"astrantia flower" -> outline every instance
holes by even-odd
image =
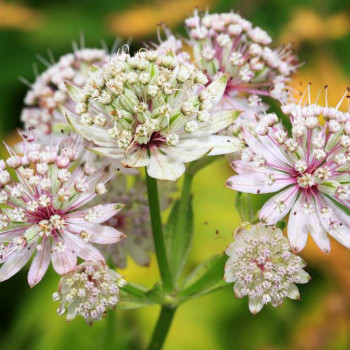
[[[102,319],[108,309],[114,309],[119,300],[119,287],[127,284],[116,271],[109,269],[104,263],[90,262],[85,262],[75,267],[75,269],[62,277],[60,281],[58,291],[53,294],[53,301],[60,301],[60,307],[56,310],[59,315],[67,314],[67,321],[71,321],[77,316],[82,316],[90,326],[94,322]]]
[[[241,160],[235,161],[233,166],[238,175],[232,177],[227,181],[227,186],[238,191],[258,194],[263,193],[274,193],[282,190],[265,203],[260,212],[260,219],[267,224],[274,224],[285,217],[289,212],[288,235],[293,251],[300,251],[306,244],[309,233],[321,249],[328,254],[330,250],[330,243],[327,232],[346,247],[350,248],[350,219],[342,207],[350,208],[350,114],[338,110],[340,102],[336,108],[325,107],[315,104],[305,105],[293,103],[283,106],[284,114],[290,114],[292,129],[290,134],[278,123],[275,115],[266,118],[259,126],[258,131],[260,135],[254,137],[248,132],[244,132],[244,138],[248,148],[242,152]]]
[[[149,265],[150,261],[149,253],[154,251],[151,229],[148,203],[146,183],[140,176],[135,176],[131,179],[132,183],[131,186],[128,185],[127,178],[124,174],[119,174],[116,178],[111,189],[104,195],[97,199],[98,203],[109,202],[121,202],[126,206],[121,211],[106,222],[107,225],[125,233],[127,237],[117,244],[113,245],[106,245],[99,247],[107,260],[111,259],[115,266],[122,268],[126,267],[128,254],[137,263],[144,266]],[[170,193],[174,191],[172,187],[172,182],[161,182],[159,185],[159,190],[162,195],[162,200],[160,204],[162,210],[165,210],[170,204]]]
[[[298,256],[292,253],[287,239],[283,235],[281,230],[273,227],[266,226],[260,223],[252,226],[250,229],[243,228],[238,230],[236,234],[234,243],[230,244],[226,250],[226,253],[229,257],[225,267],[225,282],[235,282],[234,286],[234,290],[236,297],[241,298],[245,296],[249,296],[249,309],[254,314],[258,313],[264,305],[271,303],[274,307],[281,306],[286,297],[293,299],[299,299],[300,295],[297,287],[294,283],[307,283],[311,277],[302,269],[306,266],[304,261]]]
[[[65,55],[60,58],[58,62],[54,64],[36,78],[36,80],[32,85],[25,98],[25,107],[22,112],[21,119],[27,130],[31,127],[35,127],[37,133],[46,135],[52,132],[58,132],[62,129],[66,129],[68,126],[66,119],[61,113],[58,108],[58,104],[62,104],[68,108],[72,108],[72,102],[69,97],[65,83],[67,81],[81,87],[85,84],[88,71],[91,65],[102,66],[108,59],[109,55],[105,50],[99,49],[91,49],[85,48]]]
[[[233,12],[227,13],[199,15],[197,9],[193,16],[184,21],[189,31],[190,41],[196,62],[202,71],[205,71],[210,79],[214,79],[218,74],[228,73],[230,78],[224,96],[230,106],[230,98],[238,96],[251,97],[250,104],[255,102],[257,95],[268,96],[281,100],[285,99],[285,83],[296,69],[296,58],[292,53],[290,46],[281,47],[274,49],[270,47],[272,39],[265,31],[258,27],[253,27],[252,23],[244,19],[239,15]]]
[[[227,76],[223,75],[204,89],[203,84],[207,84],[207,78],[191,64],[179,61],[170,54],[163,55],[156,51],[144,50],[131,57],[126,54],[114,55],[102,69],[96,68],[91,71],[86,84],[82,89],[72,86],[68,89],[76,103],[75,109],[77,116],[64,109],[64,111],[73,129],[89,140],[99,146],[92,149],[95,153],[120,160],[127,167],[146,167],[149,175],[157,179],[175,180],[180,177],[185,170],[185,163],[195,160],[206,155],[216,155],[234,152],[237,148],[236,138],[214,135],[219,131],[230,125],[237,116],[238,112],[230,110],[214,112],[214,108],[220,101],[226,86]]]
[[[10,156],[7,160],[0,163],[0,201],[1,205],[0,222],[0,281],[8,279],[20,270],[34,254],[28,276],[28,282],[32,286],[38,283],[44,275],[51,261],[56,273],[64,274],[70,271],[75,267],[78,257],[84,260],[95,261],[104,261],[103,256],[91,243],[106,244],[116,243],[124,237],[122,233],[111,227],[100,225],[119,212],[122,205],[115,203],[95,206],[87,209],[79,210],[97,196],[106,192],[105,184],[109,177],[109,172],[107,168],[95,169],[93,164],[79,162],[77,149],[80,147],[75,143],[59,144],[55,146],[42,147],[31,139],[23,142],[23,157],[17,154],[9,148]],[[15,176],[11,177],[10,172],[6,169],[6,165],[14,172]]]

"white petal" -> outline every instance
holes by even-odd
[[[300,294],[297,286],[293,283],[289,286],[287,293],[288,291],[288,297],[295,300],[300,300]]]
[[[124,167],[134,167],[134,168],[146,166],[149,164],[149,156],[146,148],[135,147],[130,150],[124,157],[121,162]]]
[[[109,147],[97,147],[91,148],[87,147],[87,149],[98,155],[110,158],[117,159],[121,159],[124,157],[125,153],[125,151],[117,148]]]
[[[113,147],[117,148],[117,140],[113,139],[105,128],[98,127],[94,125],[88,126],[81,123],[79,119],[79,116],[75,115],[68,110],[64,107],[60,105],[60,109],[62,113],[67,119],[68,122],[74,131],[81,135],[88,140],[91,141],[100,146],[109,147]]]
[[[45,274],[49,266],[51,258],[50,248],[50,244],[49,239],[44,239],[41,245],[41,249],[37,251],[31,264],[30,269],[28,275],[28,282],[31,287],[35,286],[38,282],[39,283]]]
[[[220,131],[226,128],[233,123],[240,113],[239,111],[229,110],[223,110],[225,111],[212,112],[209,121],[199,123],[199,127],[194,131],[190,133],[184,133],[181,138],[187,138],[211,135],[215,134]]]
[[[265,203],[262,208],[259,215],[261,220],[269,225],[273,225],[277,223],[277,222],[285,217],[291,209],[299,193],[297,187],[293,186],[284,190],[278,194],[274,196]],[[283,202],[285,206],[284,210],[280,210],[277,205],[279,202]]]
[[[290,244],[294,252],[301,251],[305,246],[307,241],[308,233],[308,229],[307,225],[308,219],[308,215],[304,213],[302,207],[305,201],[303,195],[300,195],[293,207],[290,213],[288,222],[287,231]]]
[[[151,151],[150,162],[147,168],[148,175],[154,178],[162,180],[166,180],[175,181],[184,173],[185,169],[185,165],[172,159],[166,155],[163,154],[155,147],[150,150]]]
[[[249,297],[249,309],[251,313],[255,315],[256,314],[261,311],[261,310],[263,307],[262,298],[260,297]]]
[[[161,150],[168,156],[174,160],[178,162],[187,163],[198,159],[204,156],[209,152],[211,148],[207,143],[206,140],[193,138],[194,139],[188,139],[180,140],[179,144],[175,146],[163,145],[161,146]]]

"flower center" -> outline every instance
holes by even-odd
[[[305,173],[298,177],[297,178],[297,182],[300,187],[304,188],[308,188],[313,186],[316,185],[315,179],[314,175],[313,175],[309,173]]]

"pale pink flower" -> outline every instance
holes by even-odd
[[[104,263],[96,262],[85,262],[75,267],[74,270],[63,276],[60,281],[58,291],[53,294],[53,301],[60,301],[60,305],[56,312],[60,315],[66,315],[67,321],[71,321],[77,316],[82,316],[90,326],[95,322],[100,320],[105,316],[108,309],[114,309],[119,301],[119,288],[127,284],[117,272],[108,268]]]
[[[287,240],[280,229],[259,223],[250,227],[242,228],[238,229],[234,239],[236,240],[227,247],[226,253],[229,257],[225,266],[225,275],[224,277],[226,282],[234,282],[234,290],[236,297],[241,298],[245,296],[249,296],[249,309],[254,314],[258,313],[264,305],[270,303],[275,307],[281,306],[286,297],[293,299],[300,299],[300,295],[296,283],[307,283],[310,279],[309,275],[302,269],[307,265],[300,257],[292,253]]]
[[[296,70],[297,66],[297,58],[293,53],[290,45],[276,48],[270,47],[272,40],[268,33],[258,27],[253,27],[252,23],[233,12],[228,13],[200,14],[195,10],[193,16],[184,21],[190,36],[189,43],[193,51],[194,59],[199,68],[207,75],[210,80],[216,79],[218,75],[225,73],[229,75],[229,80],[223,98],[224,105],[228,108],[239,109],[241,105],[245,109],[259,110],[258,96],[268,96],[280,100],[285,100],[287,96],[285,84]]]
[[[100,194],[105,192],[104,186],[110,176],[108,168],[95,169],[93,164],[79,162],[79,141],[66,141],[52,146],[42,146],[34,141],[30,136],[24,136],[23,147],[23,155],[18,154],[8,147],[10,156],[7,160],[0,163],[0,202],[2,206],[0,217],[0,261],[2,265],[0,269],[0,282],[8,279],[20,270],[28,261],[33,254],[34,256],[28,275],[28,282],[32,287],[42,279],[51,261],[56,273],[64,274],[70,271],[75,267],[78,257],[84,260],[93,261],[105,261],[102,255],[92,244],[112,244],[121,240],[125,235],[113,228],[101,225],[117,213],[123,205],[116,203],[100,205],[85,209],[87,204]],[[15,175],[11,176],[6,166],[12,169]]]
[[[273,114],[266,115],[260,123],[257,129],[259,135],[255,136],[244,130],[244,137],[247,147],[241,154],[241,159],[234,162],[232,167],[239,174],[230,178],[227,182],[228,187],[238,191],[257,194],[270,193],[277,193],[265,203],[260,212],[260,219],[270,225],[275,224],[289,214],[288,227],[288,237],[293,250],[300,251],[305,247],[309,233],[321,249],[328,254],[330,250],[330,243],[327,232],[346,247],[350,248],[350,219],[344,208],[350,208],[350,114],[337,110],[346,94],[335,108],[310,103],[310,98],[308,105],[292,103],[282,107],[283,112],[290,116],[292,129],[290,133],[277,123],[277,116]]]
[[[67,130],[69,126],[65,118],[58,109],[58,105],[62,104],[69,109],[73,108],[73,104],[69,96],[65,83],[70,82],[80,87],[85,84],[89,68],[92,65],[100,66],[107,62],[109,55],[104,49],[96,49],[85,48],[75,50],[75,52],[61,56],[57,62],[47,68],[44,72],[37,76],[35,81],[31,86],[25,97],[25,107],[22,112],[21,119],[26,130],[34,126],[37,134],[48,135],[52,132],[58,133],[62,129]]]

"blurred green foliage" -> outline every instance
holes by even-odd
[[[254,350],[301,349],[350,349],[348,330],[349,322],[349,291],[325,259],[319,264],[312,253],[306,253],[312,257],[307,271],[314,277],[310,283],[301,287],[302,302],[286,301],[282,309],[265,308],[257,317],[250,315],[247,306],[247,299],[239,300],[234,298],[231,288],[186,303],[178,312],[165,349],[174,350],[250,349]],[[153,6],[155,17],[162,21],[161,14],[156,14],[160,7],[166,10],[166,1],[76,0],[25,0],[0,2],[0,137],[8,139],[15,128],[20,126],[19,117],[27,87],[18,80],[19,75],[30,81],[34,81],[33,62],[37,62],[39,71],[43,71],[46,67],[35,58],[37,54],[47,58],[50,49],[55,58],[71,50],[71,41],[79,41],[80,32],[84,34],[86,45],[90,47],[99,46],[102,38],[110,48],[118,33],[111,31],[108,24],[110,14],[118,14],[121,19],[124,12],[146,6]],[[90,328],[81,320],[74,320],[70,325],[56,315],[56,304],[49,299],[57,287],[58,278],[51,269],[42,282],[31,291],[26,282],[26,270],[0,285],[0,350],[119,349],[141,349],[146,345],[159,309],[153,307],[132,311],[117,311],[117,317],[99,323]],[[346,19],[350,22],[350,2],[346,0],[235,0],[206,1],[211,10],[225,11],[234,9],[266,30],[277,40],[294,31],[300,35],[295,38],[300,59],[308,62],[302,68],[298,79],[313,77],[319,77],[319,62],[329,60],[329,67],[342,76],[344,82],[350,82],[350,28],[346,26]],[[195,233],[193,250],[190,257],[189,270],[205,259],[223,251],[230,241],[232,232],[239,223],[238,213],[234,210],[235,194],[224,187],[225,180],[232,173],[226,161],[222,160],[200,172],[194,183]],[[157,272],[154,260],[150,268],[141,268],[130,263],[130,267],[122,272],[129,281],[150,286],[157,281]],[[308,37],[309,22],[301,24],[306,28],[299,28],[295,21],[296,11],[310,12],[319,18],[321,24],[329,25],[324,34],[316,37]],[[341,26],[343,22],[325,22],[330,18],[340,15],[345,16],[344,32],[337,36],[326,34],[340,28],[331,27],[330,23]],[[145,34],[142,39],[134,40],[131,47],[138,48],[142,42],[156,39]],[[180,21],[171,30],[185,34]],[[333,87],[342,93],[347,86],[341,82]],[[349,271],[350,264],[336,267]],[[316,26],[316,34],[323,28]],[[22,9],[30,12],[23,16]],[[130,28],[138,23],[129,23]],[[333,75],[332,71],[323,76]]]

